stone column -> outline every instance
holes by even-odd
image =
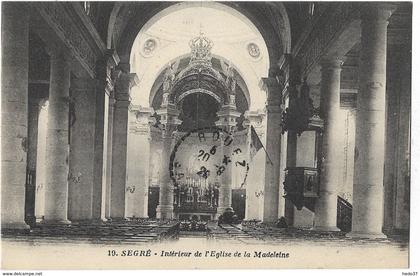
[[[172,151],[172,147],[173,133],[181,122],[178,118],[180,112],[176,109],[175,105],[169,103],[164,106],[163,105],[161,109],[157,110],[157,114],[160,115],[160,121],[164,128],[162,132],[162,154],[161,158],[160,181],[159,205],[156,209],[156,215],[158,219],[172,219],[174,215],[173,212],[173,185],[172,181],[170,177],[169,167],[170,157]]]
[[[100,126],[96,125],[97,116],[103,116],[103,108],[97,102],[96,79],[73,79],[71,92],[72,106],[70,125],[71,129],[70,134],[69,180],[69,219],[72,221],[84,221],[99,220],[100,209],[100,205],[101,191],[101,186],[97,187],[97,180],[95,176],[95,167],[99,165],[100,161],[95,158],[97,145],[97,135],[101,135]]]
[[[38,138],[39,118],[40,110],[42,105],[45,100],[41,98],[36,88],[30,86],[29,91],[28,122],[28,143],[27,166],[27,172],[28,176],[26,184],[25,199],[25,219],[28,224],[31,224],[35,222],[35,207],[36,185],[38,174],[38,170],[39,164],[37,164],[38,154]]]
[[[278,218],[284,215],[284,200],[280,200],[279,194],[280,188],[280,167],[282,131],[281,127],[282,113],[282,92],[279,84],[276,78],[270,77],[272,78],[263,78],[261,84],[262,88],[267,92],[267,125],[266,146],[266,150],[268,154],[266,158],[264,194],[264,201],[263,222],[276,222]]]
[[[6,2],[2,4],[2,22],[1,26],[2,36],[2,68],[1,109],[2,113],[1,118],[1,158],[2,162],[1,187],[1,225],[3,229],[21,229],[28,228],[24,220],[25,196],[27,138],[28,114],[28,51],[29,13],[26,4],[21,3]]]
[[[387,20],[392,13],[392,5],[371,3],[362,6],[361,41],[359,79],[360,83],[357,100],[355,167],[353,190],[353,206],[352,231],[347,235],[351,237],[380,238],[386,237],[382,232],[383,216],[383,186],[385,141],[385,102],[386,68]]]
[[[36,171],[37,163],[37,154],[38,132],[38,122],[40,107],[42,104],[42,99],[33,96],[29,98],[28,113],[28,147],[27,166],[28,170],[32,171]]]
[[[237,118],[239,118],[241,114],[240,112],[236,111],[236,105],[233,103],[222,106],[219,112],[217,112],[219,119],[216,123],[216,126],[226,131],[221,133],[221,147],[223,155],[221,167],[222,166],[226,167],[225,168],[221,175],[221,181],[219,189],[219,204],[217,208],[217,214],[220,215],[228,208],[231,207],[232,201],[232,163],[223,163],[224,157],[231,158],[233,150],[233,142],[229,144],[229,140],[233,139],[233,132],[237,125]]]
[[[286,164],[286,168],[291,168],[296,167],[297,163],[297,132],[288,128],[287,133],[287,141]],[[292,80],[288,87],[288,101],[287,105],[290,110],[296,107],[299,86],[301,85],[299,78]],[[295,222],[295,209],[296,209],[294,205],[290,199],[285,199],[285,217],[288,225],[293,226]]]
[[[115,94],[116,102],[114,108],[112,148],[112,165],[111,176],[110,199],[110,219],[115,220],[124,219],[125,215],[125,197],[126,175],[127,149],[127,139],[128,135],[127,131],[128,123],[128,109],[131,101],[130,92],[131,88],[138,83],[138,79],[136,73],[122,73],[116,83]]]
[[[45,176],[46,164],[46,142],[48,123],[48,108],[49,102],[46,100],[42,102],[41,101],[40,106],[38,124],[37,162],[36,184],[35,205],[35,214],[37,222],[42,222],[44,218],[45,212],[45,184],[46,180]]]
[[[138,106],[131,108],[129,118],[128,150],[127,163],[126,206],[126,218],[147,218],[148,216],[147,208],[148,204],[148,193],[149,171],[150,147],[150,132],[149,119],[153,109],[149,108],[142,108]]]
[[[324,127],[322,143],[322,159],[319,197],[316,202],[315,209],[314,225],[313,230],[322,231],[340,231],[337,227],[337,193],[339,182],[342,178],[342,173],[340,160],[344,158],[340,149],[342,146],[342,142],[337,134],[344,132],[342,120],[340,120],[340,74],[342,61],[335,59],[321,61],[321,103],[320,101],[321,116],[324,121]]]
[[[70,75],[70,69],[69,58],[59,50],[51,52],[49,105],[46,150],[46,167],[45,176],[46,180],[45,187],[45,223],[70,223],[67,219],[68,203],[68,186],[69,164],[69,97]]]

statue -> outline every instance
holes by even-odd
[[[168,92],[169,93],[172,88],[175,78],[175,71],[172,64],[169,64],[167,69],[166,70],[163,83],[163,89],[164,93]]]
[[[226,86],[229,88],[231,93],[234,94],[235,94],[236,85],[235,74],[233,68],[233,67],[230,63],[227,69],[226,76],[227,74],[226,81]]]
[[[164,93],[162,96],[162,104],[160,105],[165,106],[169,103],[169,93]]]
[[[234,94],[230,94],[232,95],[229,95],[229,104],[232,105],[236,106],[236,98]]]

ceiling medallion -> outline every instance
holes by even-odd
[[[260,55],[260,50],[257,44],[256,44],[252,42],[247,45],[247,49],[250,56],[254,58],[258,58]]]
[[[142,52],[143,56],[147,57],[151,57],[154,53],[157,47],[157,42],[155,39],[151,38],[148,38],[144,43],[142,48]]]

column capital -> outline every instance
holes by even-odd
[[[270,106],[280,106],[282,102],[282,91],[281,86],[278,81],[277,78],[270,77],[268,78],[261,78],[260,82],[259,84],[261,89],[265,91],[267,95],[267,105]]]
[[[138,86],[140,83],[140,81],[138,77],[137,73],[130,73],[129,76],[130,80],[129,78],[130,89],[135,86]]]
[[[123,72],[130,72],[130,66],[129,59],[128,57],[123,55],[124,56],[119,57],[120,59],[119,63],[118,64],[117,68]]]
[[[343,62],[341,59],[335,58],[323,58],[320,62],[321,67],[321,71],[326,70],[341,70],[342,68]]]
[[[114,49],[107,49],[105,53],[104,57],[106,61],[109,66],[114,67],[118,65],[120,61],[120,59],[118,55],[116,50]]]
[[[387,21],[392,14],[396,9],[397,8],[395,4],[387,3],[381,3],[369,2],[367,3],[361,3],[360,5],[361,19],[364,21],[370,21],[368,22],[377,21]]]
[[[115,108],[124,108],[128,109],[129,105],[130,105],[130,101],[128,100],[116,100],[115,105],[114,103]]]
[[[131,100],[131,88],[139,84],[139,80],[136,73],[130,73],[120,72],[115,87],[115,98],[118,100]]]
[[[44,47],[45,50],[50,57],[51,60],[55,60],[60,59],[64,62],[68,64],[70,64],[72,60],[72,58],[70,54],[66,52],[66,50],[59,46],[55,45],[50,45]]]
[[[272,77],[268,77],[266,78],[264,77],[260,79],[259,85],[260,89],[264,90],[264,91],[268,92],[271,90],[280,90],[280,84],[277,79],[278,78]]]

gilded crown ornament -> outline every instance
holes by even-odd
[[[190,40],[189,45],[191,49],[191,57],[190,64],[197,63],[203,63],[207,65],[211,66],[211,50],[214,44],[213,43],[209,38],[205,37],[203,33],[201,32],[200,31],[200,35]]]

